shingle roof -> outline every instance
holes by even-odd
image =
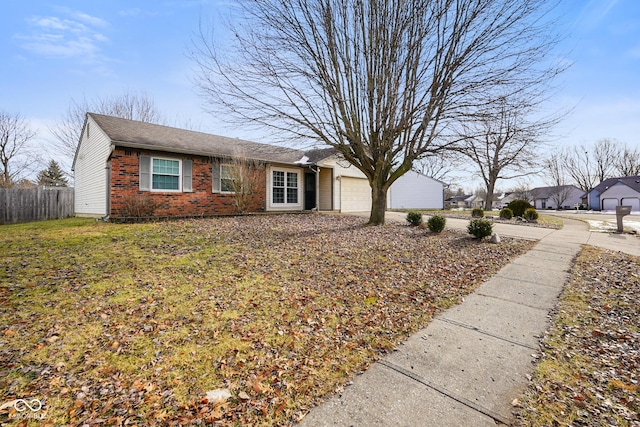
[[[331,148],[313,149],[305,152],[305,155],[309,158],[308,163],[314,164],[319,161],[338,153],[338,150],[332,147]]]
[[[592,189],[600,193],[601,193],[610,187],[618,183],[619,182],[624,184],[636,191],[640,193],[640,176],[630,176],[628,177],[610,178],[603,181]]]
[[[569,190],[573,190],[581,193],[580,189],[572,185],[561,185],[563,186],[539,187],[535,188],[531,190],[532,196],[537,199],[541,199],[550,198],[563,191]]]
[[[471,195],[457,195],[459,196],[454,196],[447,199],[446,200],[446,201],[455,202],[464,201],[469,198],[473,196]]]
[[[100,127],[116,145],[130,148],[145,149],[187,154],[217,157],[234,157],[243,156],[251,159],[281,163],[292,164],[298,161],[305,155],[305,151],[221,136],[125,119],[93,113],[87,113]]]

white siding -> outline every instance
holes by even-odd
[[[568,189],[560,189],[561,194],[550,192],[546,193],[548,197],[546,198],[536,198],[534,206],[537,209],[557,209],[557,199],[563,199],[561,208],[571,209],[582,202],[581,196],[584,192],[576,188],[570,188]],[[541,206],[544,199],[545,205]]]
[[[107,181],[107,161],[110,154],[111,146],[109,138],[89,116],[88,118],[79,145],[74,167],[75,193],[75,213],[79,216],[103,216],[107,214],[107,200],[108,196]]]
[[[627,197],[622,199],[622,205],[627,206],[631,206],[631,211],[634,212],[640,212],[640,197]]]
[[[609,211],[615,210],[617,205],[619,204],[617,199],[613,198],[605,198],[600,200],[602,200],[602,210]]]
[[[319,210],[332,210],[333,208],[332,198],[333,192],[333,178],[332,169],[326,168],[320,168],[319,175],[319,184],[318,188],[320,193],[319,196]]]
[[[443,209],[443,183],[413,171],[409,171],[394,182],[390,188],[387,198],[387,206],[391,209]]]
[[[347,162],[343,160],[338,161],[337,157],[333,156],[320,161],[318,164],[321,168],[328,168],[333,169],[333,210],[337,210],[342,211],[341,202],[342,198],[341,191],[341,177],[363,178],[366,179],[365,175],[358,169],[354,166],[349,166]],[[321,193],[321,198],[323,197]]]
[[[640,194],[628,186],[620,182],[618,182],[601,193],[600,197],[601,203],[601,208],[604,210],[615,210],[615,205],[622,205],[623,199],[630,200],[640,197]]]

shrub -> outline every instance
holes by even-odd
[[[406,220],[413,226],[418,226],[423,223],[422,213],[418,211],[410,211],[407,213]]]
[[[529,208],[525,210],[523,217],[525,219],[528,221],[533,221],[537,220],[539,216],[537,212],[534,208]]]
[[[505,207],[500,211],[499,216],[502,220],[503,219],[509,220],[513,218],[513,211],[509,208]]]
[[[474,218],[481,218],[484,216],[484,212],[483,209],[479,208],[473,208],[471,216]]]
[[[161,205],[155,201],[148,195],[128,194],[122,198],[122,213],[123,217],[138,218],[153,217],[155,210]]]
[[[430,231],[435,233],[439,233],[443,231],[445,227],[446,223],[446,219],[444,216],[438,215],[434,215],[429,218],[427,222],[427,226]]]
[[[468,232],[476,238],[479,239],[492,235],[492,229],[493,225],[491,221],[485,219],[479,218],[481,219],[472,219],[469,224],[467,228]]]
[[[525,210],[532,207],[532,206],[529,202],[525,200],[518,199],[509,203],[507,207],[512,210],[514,216],[518,217],[522,217],[524,214]]]

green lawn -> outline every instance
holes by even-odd
[[[302,417],[313,403],[331,393],[407,336],[429,322],[435,312],[456,303],[500,267],[532,246],[532,242],[504,239],[500,246],[474,240],[467,234],[446,231],[440,235],[400,225],[366,227],[362,218],[330,215],[283,215],[220,218],[126,225],[78,219],[0,226],[0,404],[17,399],[39,398],[43,403],[42,420],[26,420],[9,405],[0,410],[0,423],[28,422],[32,425],[133,424],[188,424],[198,420],[226,425],[287,425]],[[232,397],[216,402],[206,399],[207,390],[227,389]]]

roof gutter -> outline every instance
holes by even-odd
[[[172,153],[194,155],[206,157],[233,158],[233,155],[193,150],[181,149],[177,148],[169,150],[155,145],[112,140],[112,153],[116,146],[118,146],[135,149],[147,150],[151,151]],[[269,159],[258,157],[247,157],[248,159],[271,163],[300,166],[300,164],[296,162],[291,162]]]

